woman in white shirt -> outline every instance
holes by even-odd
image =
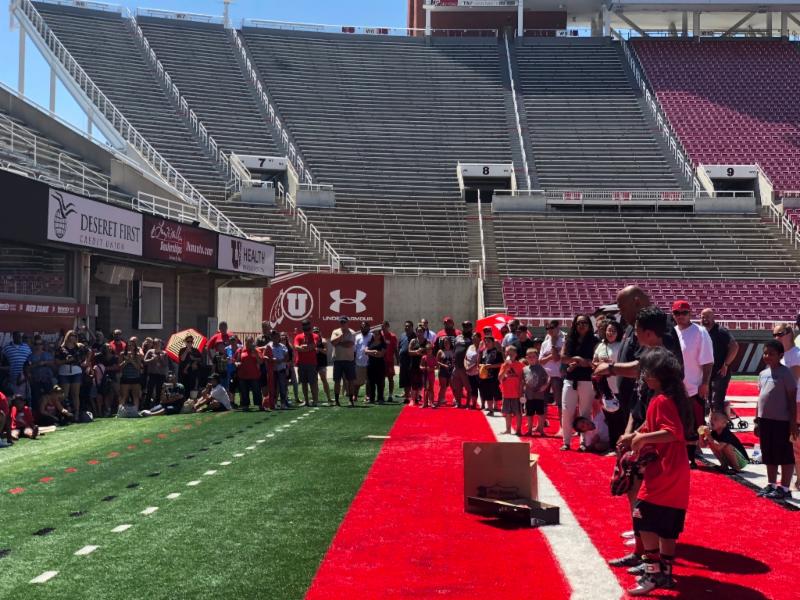
[[[468,376],[470,389],[470,402],[467,408],[477,409],[477,405],[479,385],[479,370],[480,354],[481,334],[476,332],[472,337],[472,343],[467,350],[465,358],[465,369]]]
[[[618,383],[618,377],[612,376],[605,378],[604,382],[598,382],[600,391],[606,389],[606,395],[609,390],[612,396],[603,398],[604,417],[609,430],[610,448],[614,448],[619,437],[623,433],[627,423],[620,420],[624,413],[619,412]],[[617,361],[623,333],[622,326],[616,321],[612,319],[605,322],[605,336],[595,350],[593,363],[597,364],[602,362],[613,363]]]

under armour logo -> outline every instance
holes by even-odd
[[[341,298],[341,290],[337,289],[330,292],[330,296],[334,301],[330,306],[330,310],[335,313],[338,313],[342,311],[342,305],[354,305],[355,313],[361,313],[366,310],[366,306],[363,302],[367,296],[366,292],[359,290],[355,290],[355,298]]]

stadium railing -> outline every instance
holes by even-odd
[[[159,9],[147,8],[136,8],[136,16],[143,16],[184,21],[189,21],[218,24],[224,25],[224,17],[221,15],[211,15],[199,13],[183,12],[179,12]]]
[[[784,238],[788,240],[796,250],[800,245],[800,230],[784,211],[773,203],[771,202],[766,204],[772,222],[779,227]]]
[[[717,322],[728,329],[735,330],[750,330],[757,331],[770,330],[775,326],[776,320],[745,320],[717,318]],[[557,320],[563,323],[567,323],[571,322],[575,315],[571,315],[533,316],[519,315],[515,314],[513,316],[529,326],[536,327],[543,327],[551,320]]]
[[[247,18],[242,20],[242,27],[250,27],[299,31],[348,34],[411,37],[425,35],[427,30],[423,28],[408,28],[381,26],[359,26],[293,22]],[[431,28],[429,33],[434,36],[443,37],[498,37],[498,30],[489,28],[481,29],[461,29],[457,28],[445,29],[441,28],[435,29]]]
[[[507,61],[507,66],[511,89],[511,93],[515,116],[515,121],[517,132],[526,179],[527,189],[531,189],[531,181],[521,124],[520,113],[517,99],[517,95],[508,40],[508,36],[504,36],[504,42]]]
[[[625,39],[618,35],[624,53],[636,80],[656,120],[659,130],[666,139],[672,153],[687,181],[691,184],[693,189],[699,193],[703,188],[695,174],[692,161],[682,145],[677,135],[674,131],[659,102],[639,62],[638,58]]]
[[[745,38],[751,40],[756,39],[773,40],[780,37],[780,29],[774,27],[772,31],[765,29],[749,29],[737,31],[721,30],[701,30],[699,39],[738,39]],[[678,31],[652,29],[644,29],[643,31],[648,37],[655,38],[688,39],[698,39],[694,37],[688,38],[681,37]],[[619,35],[629,40],[643,37],[640,32],[633,30],[620,30]],[[789,40],[798,40],[798,32],[792,29],[789,33]]]
[[[136,197],[132,198],[132,205],[134,209],[140,212],[147,213],[164,217],[187,223],[195,222],[199,220],[199,215],[196,205],[191,205],[139,191]]]
[[[122,14],[135,39],[147,58],[156,74],[163,88],[179,108],[180,113],[200,141],[210,154],[218,163],[233,186],[226,186],[226,191],[241,192],[242,186],[242,180],[236,171],[231,165],[230,157],[221,150],[213,136],[209,134],[207,129],[195,112],[189,105],[186,97],[182,94],[145,36],[134,15],[127,7],[123,7]],[[150,13],[158,13],[163,12],[153,9],[144,9]]]
[[[32,166],[44,170],[55,170],[58,181],[68,188],[83,194],[109,202],[109,178],[68,155],[59,147],[52,145],[49,141],[10,119],[0,113],[0,144],[14,154],[24,155],[26,160],[18,165],[26,170]],[[80,182],[80,186],[76,186],[76,182]],[[67,177],[68,172],[72,177]]]
[[[21,22],[25,21],[32,31],[38,35],[49,53],[65,70],[103,117],[120,135],[156,172],[165,181],[190,203],[199,205],[199,214],[215,230],[246,238],[246,234],[211,203],[162,156],[134,127],[92,80],[50,28],[30,0],[13,0],[11,7],[13,13]],[[104,10],[109,10],[109,5],[102,5]],[[60,4],[77,5],[73,2],[64,3]]]
[[[288,158],[294,166],[297,173],[303,175],[300,179],[301,183],[313,184],[312,176],[306,167],[301,155],[290,138],[288,131],[283,125],[280,118],[263,85],[260,78],[253,65],[246,47],[235,28],[228,29],[240,54],[241,62],[245,69],[260,101],[269,118],[270,123],[276,131],[277,138],[286,150]]]
[[[520,197],[544,197],[548,205],[595,206],[652,206],[657,207],[694,206],[705,199],[718,198],[754,198],[754,193],[750,191],[725,191],[710,193],[705,191],[663,190],[495,190],[495,196]]]

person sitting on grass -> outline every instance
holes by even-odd
[[[534,415],[537,415],[537,426],[535,432],[541,436],[545,436],[545,400],[546,392],[549,386],[549,378],[543,366],[539,364],[539,351],[532,347],[526,351],[526,365],[523,370],[525,406],[525,413],[527,418],[528,430],[526,435],[530,436],[534,435],[533,423]]]
[[[232,409],[229,396],[226,389],[221,383],[219,375],[215,373],[209,377],[208,383],[201,393],[201,396],[196,403],[194,408],[194,412],[204,412],[208,411],[217,412],[224,412]]]
[[[656,588],[672,588],[676,585],[672,575],[678,537],[683,530],[689,497],[690,470],[686,455],[686,433],[693,424],[692,408],[684,386],[681,363],[665,348],[654,348],[641,355],[640,362],[642,376],[647,386],[655,395],[649,402],[644,423],[631,440],[631,450],[637,454],[649,445],[657,452],[657,458],[645,467],[642,484],[632,513],[635,532],[640,536],[644,551],[643,564],[628,571],[638,575],[636,586],[627,592],[632,596],[648,595]]]
[[[32,439],[36,439],[39,434],[39,428],[35,423],[31,409],[26,404],[25,398],[18,394],[13,396],[11,403],[11,436],[14,441],[18,440],[22,437]]]
[[[11,434],[11,425],[10,406],[7,397],[0,391],[0,448],[4,448],[13,444],[13,440]]]
[[[755,432],[760,439],[762,455],[762,463],[766,465],[768,478],[768,485],[758,492],[759,496],[780,500],[791,498],[790,486],[794,468],[794,455],[792,441],[798,433],[796,396],[797,384],[791,370],[780,362],[785,347],[775,338],[764,345],[763,358],[766,367],[759,375],[759,394]],[[779,465],[781,470],[781,484],[777,485],[777,475]]]
[[[74,415],[64,407],[65,393],[61,386],[56,385],[51,388],[51,390],[43,395],[40,402],[40,412],[37,420],[41,428],[47,427],[64,426],[70,424],[74,419]]]
[[[710,427],[700,426],[698,430],[699,436],[699,448],[710,448],[713,453],[720,463],[718,469],[723,472],[734,471],[741,471],[749,462],[746,450],[739,438],[728,428],[729,418],[724,412],[717,411],[712,413],[710,420]]]
[[[500,369],[498,377],[500,382],[502,395],[502,412],[506,425],[505,434],[510,434],[513,420],[516,416],[516,430],[514,434],[518,436],[522,435],[522,418],[520,400],[524,393],[523,364],[517,360],[517,348],[512,345],[508,345],[505,350],[506,358]]]
[[[176,375],[172,372],[168,372],[165,386],[163,386],[159,404],[155,405],[148,410],[142,410],[139,415],[143,417],[165,415],[176,415],[181,413],[185,402],[188,396],[184,384],[176,382]]]

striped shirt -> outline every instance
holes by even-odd
[[[18,344],[10,343],[3,348],[3,354],[9,364],[9,373],[12,380],[15,381],[21,373],[32,352],[31,348],[26,344]]]

